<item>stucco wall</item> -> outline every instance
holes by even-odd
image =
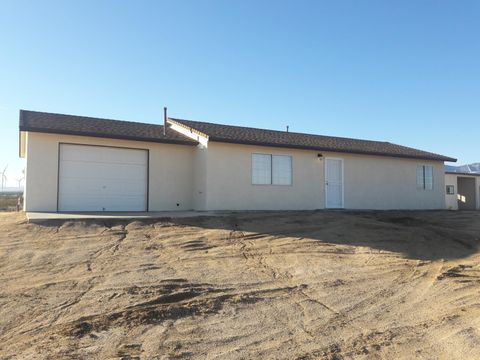
[[[352,209],[445,209],[445,198],[444,193],[445,183],[443,162],[373,156],[336,154],[335,157],[343,157],[345,162],[345,208]],[[427,190],[417,189],[416,176],[417,165],[433,165],[433,190]]]
[[[345,209],[445,209],[445,180],[442,162],[434,162],[384,157],[322,152],[323,160],[317,158],[318,151],[290,149],[210,142],[207,149],[190,146],[50,134],[28,133],[27,142],[27,174],[25,200],[25,211],[56,211],[57,195],[58,149],[60,142],[148,149],[150,154],[149,185],[149,211],[176,210],[304,210],[321,209],[325,207],[325,186],[324,169],[325,157],[344,158],[344,187]],[[268,185],[251,185],[251,156],[253,152],[293,156],[293,182],[292,186]],[[434,166],[434,191],[416,190],[416,166],[430,164]]]
[[[324,161],[317,158],[318,151],[276,148],[209,142],[206,158],[206,210],[273,210],[320,209],[325,207]],[[442,162],[415,160],[384,157],[322,152],[323,157],[344,158],[344,174],[345,208],[351,209],[445,209],[445,199],[444,192],[445,182]],[[251,185],[251,154],[255,152],[262,153],[291,155],[293,160],[293,186]],[[417,190],[416,181],[416,165],[434,165],[434,190]]]
[[[446,194],[446,190],[445,193],[446,205],[446,209],[453,210],[458,210],[458,202],[457,198],[458,190],[457,179],[457,175],[449,174],[445,174],[445,185],[453,185],[455,190],[454,194]]]
[[[58,148],[60,142],[69,143],[137,148],[149,150],[149,211],[176,210],[189,210],[193,208],[192,199],[194,146],[166,144],[133,141],[51,134],[35,133],[29,132],[27,140],[26,165],[27,176],[26,180],[25,211],[57,211],[57,205]]]
[[[317,209],[323,204],[322,171],[316,158],[316,153],[309,151],[238,145],[210,142],[207,150],[206,169],[206,209],[211,210],[268,210]],[[252,152],[293,156],[293,186],[277,185],[251,185],[251,156]]]
[[[207,158],[208,150],[202,146],[198,146],[195,150],[194,155],[194,163],[193,167],[194,173],[192,196],[193,208],[196,210],[202,211],[207,209],[206,203],[207,179]]]

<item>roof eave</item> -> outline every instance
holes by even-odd
[[[471,173],[457,172],[445,171],[445,174],[455,175],[464,176],[478,176],[476,177],[480,176],[480,173]]]
[[[213,136],[209,136],[209,141],[225,143],[247,145],[252,145],[269,147],[298,149],[305,150],[324,151],[353,154],[366,155],[389,157],[414,159],[421,160],[457,162],[457,159],[446,157],[441,156],[437,157],[400,155],[367,151],[356,151],[340,149],[336,149],[325,147],[319,147],[304,145],[293,145],[283,144],[269,143],[250,141],[245,141],[226,139],[221,138]]]
[[[123,135],[113,135],[94,133],[75,131],[68,131],[48,129],[28,127],[29,126],[20,126],[20,131],[53,134],[71,135],[75,136],[92,137],[100,138],[115,139],[136,141],[140,141],[158,143],[162,143],[184,145],[197,146],[199,142],[183,140],[167,139],[153,138],[139,137]]]

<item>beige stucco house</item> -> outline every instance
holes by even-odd
[[[20,115],[20,156],[26,158],[25,210],[50,212],[77,211],[249,210],[308,210],[330,208],[353,209],[442,209],[446,208],[444,161],[457,161],[449,157],[390,143],[224,125],[169,118],[165,118],[165,125],[148,124],[21,110]]]
[[[446,208],[452,210],[476,210],[480,209],[480,174],[470,173],[446,172],[445,174],[446,196]]]

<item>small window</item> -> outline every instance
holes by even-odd
[[[257,185],[292,185],[292,157],[287,155],[257,154],[252,154],[252,184]]]
[[[433,166],[427,165],[418,165],[417,168],[416,176],[417,180],[417,189],[426,190],[433,190]]]
[[[454,185],[446,185],[446,194],[450,195],[454,195],[455,193],[455,189]]]

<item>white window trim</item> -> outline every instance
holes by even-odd
[[[455,185],[446,184],[446,195],[455,195],[456,193]],[[448,192],[449,187],[450,188],[453,188],[453,192]]]
[[[277,186],[292,186],[293,184],[293,159],[291,155],[276,154],[272,154],[271,159],[271,176],[272,182],[271,180],[272,185]],[[274,183],[274,179],[275,171],[274,173],[275,168],[274,163],[274,159],[275,157],[280,158],[280,157],[289,158],[290,164],[290,176],[289,183],[285,184],[278,183]]]
[[[257,186],[268,186],[272,185],[272,158],[271,154],[261,153],[252,153],[250,157],[251,167],[251,184]],[[253,179],[254,169],[254,164],[253,159],[254,155],[270,156],[270,182],[268,183],[254,183]]]
[[[435,186],[434,175],[434,167],[433,165],[423,164],[418,164],[416,168],[415,174],[416,180],[416,187],[418,191],[433,191]],[[429,167],[432,169],[432,185],[430,189],[429,190],[426,186],[426,168]],[[423,175],[422,180],[423,178],[423,186],[421,187],[419,186],[418,181],[417,175],[417,171],[419,167],[421,167],[423,171]]]

